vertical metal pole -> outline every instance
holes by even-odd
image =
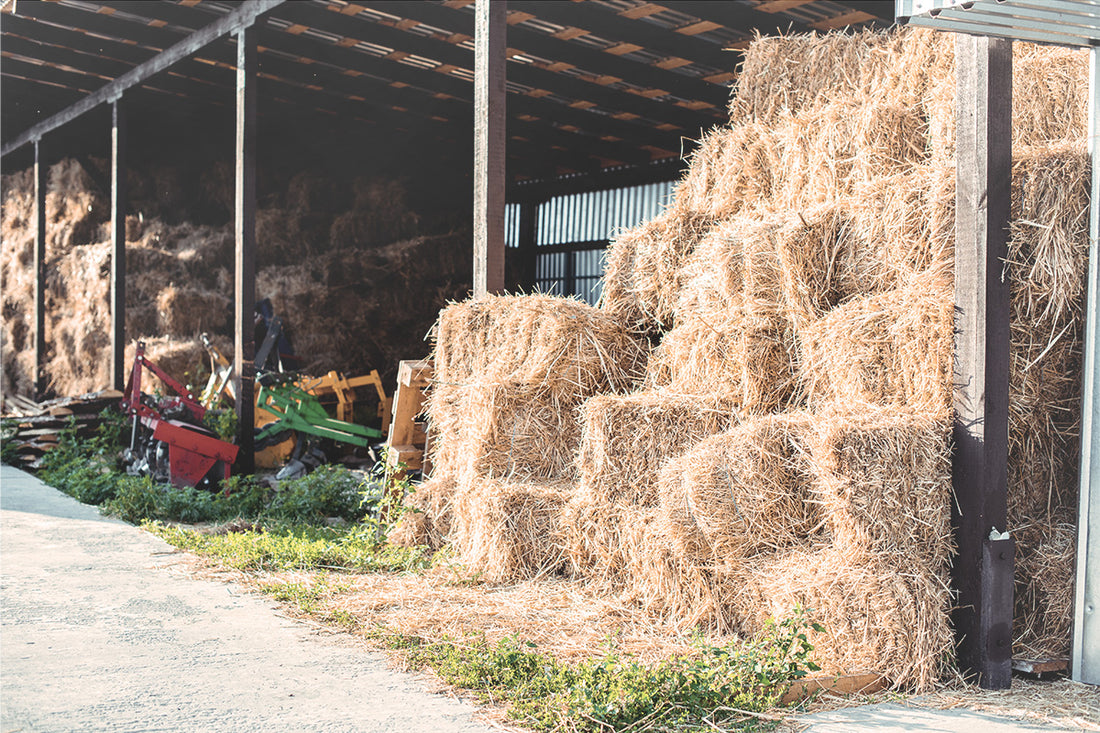
[[[256,165],[257,79],[256,70],[257,55],[256,28],[248,27],[239,32],[237,38],[235,180],[235,222],[234,373],[240,449],[237,465],[239,472],[250,473],[254,468],[254,411],[255,345],[254,340]]]
[[[1100,603],[1100,444],[1100,402],[1097,398],[1097,390],[1100,385],[1100,342],[1097,337],[1098,319],[1100,308],[1100,185],[1100,49],[1092,48],[1089,53],[1089,148],[1092,165],[1092,185],[1090,205],[1090,239],[1086,326],[1083,349],[1082,410],[1078,529],[1073,639],[1071,669],[1073,680],[1100,685],[1100,615],[1096,606]]]
[[[519,234],[518,241],[520,258],[522,263],[521,282],[522,288],[530,293],[534,288],[536,277],[537,246],[536,237],[538,226],[538,213],[539,203],[532,201],[527,201],[520,204],[519,209]]]
[[[44,371],[44,363],[46,351],[45,340],[45,287],[46,265],[46,196],[48,167],[43,157],[41,141],[37,139],[34,143],[34,180],[35,214],[34,267],[35,276],[33,316],[34,320],[34,361],[31,378],[33,391],[32,398],[38,400],[43,397],[45,384]]]
[[[126,119],[123,99],[119,98],[112,103],[111,162],[111,218],[112,230],[111,311],[111,346],[110,365],[111,387],[118,391],[124,390],[126,258],[125,244],[126,240],[125,214],[127,197],[126,178]]]
[[[504,288],[504,268],[505,148],[506,2],[502,0],[476,0],[475,12],[474,117],[475,142],[474,209],[474,296],[502,292]]]
[[[1011,129],[1012,41],[957,34],[957,158],[955,296],[955,397],[953,482],[956,498],[953,517],[958,547],[953,576],[959,593],[955,621],[961,667],[988,689],[1008,688],[1011,680],[1012,604],[1014,552],[1013,540],[994,537],[991,530],[1006,531],[1007,499],[1009,333],[1009,286],[1004,268],[1011,197]]]

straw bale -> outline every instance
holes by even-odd
[[[576,476],[574,457],[579,444],[581,432],[577,414],[584,397],[571,391],[521,383],[488,384],[483,383],[460,386],[461,419],[470,423],[466,444],[462,447],[463,461],[458,477],[464,483],[477,477],[517,480],[544,479],[570,479]]]
[[[901,281],[915,273],[949,267],[953,258],[955,215],[955,168],[941,161],[933,161],[906,172],[878,178],[859,184],[850,200],[855,234],[883,258],[885,267]]]
[[[876,242],[865,242],[857,235],[848,204],[831,204],[800,212],[773,233],[779,265],[782,295],[785,309],[796,326],[803,326],[823,316],[832,309],[854,297],[888,290],[892,280],[883,253],[876,251]]]
[[[642,510],[624,510],[621,535],[627,580],[621,598],[637,604],[652,616],[685,632],[706,629],[725,634],[737,631],[737,624],[715,594],[713,573],[703,565],[687,561],[674,550],[658,511],[646,509]]]
[[[733,122],[752,121],[774,124],[782,117],[824,105],[840,97],[863,100],[888,99],[897,104],[913,104],[920,98],[932,70],[942,65],[940,46],[934,34],[923,30],[902,29],[886,33],[868,31],[757,37],[747,50],[736,90],[730,102],[730,115]]]
[[[456,492],[453,508],[453,541],[459,558],[469,571],[487,582],[499,583],[558,574],[567,567],[562,525],[562,510],[572,491],[569,482],[523,483],[479,478]]]
[[[743,305],[746,272],[744,233],[759,225],[757,219],[751,216],[738,216],[718,220],[700,241],[691,255],[685,260],[681,273],[681,288],[674,315],[677,326],[695,313],[712,314],[721,311],[740,311]]]
[[[1088,201],[1090,181],[1089,157],[1081,143],[1037,148],[1014,149],[1013,214],[1009,243],[1009,259],[1012,277],[1012,302],[1014,319],[1032,324],[1038,329],[1061,326],[1082,313],[1088,254]]]
[[[220,293],[205,291],[192,287],[170,284],[160,292],[156,300],[156,305],[162,333],[177,336],[194,336],[207,331],[225,331],[231,315],[231,299]]]
[[[953,297],[950,282],[933,273],[912,280],[902,288],[849,301],[800,331],[803,387],[811,406],[835,402],[850,404],[867,403],[898,406],[943,415],[950,409],[952,377]]]
[[[691,155],[688,170],[684,177],[675,187],[674,205],[687,210],[701,212],[715,218],[727,218],[752,207],[758,200],[770,198],[781,175],[781,168],[775,130],[760,124],[748,123],[716,127],[705,133]]]
[[[914,562],[897,562],[896,558],[867,557],[855,562],[847,553],[834,547],[795,549],[769,560],[738,566],[721,573],[718,583],[723,603],[737,610],[744,634],[756,633],[769,617],[784,618],[798,605],[809,610],[810,616],[824,626],[824,632],[809,632],[814,657],[826,674],[880,673],[896,687],[923,692],[935,683],[951,656],[954,641],[949,621],[950,597],[946,572],[935,572]]]
[[[761,553],[788,549],[806,543],[822,521],[809,489],[811,479],[807,441],[814,419],[808,413],[796,412],[750,418],[728,431],[703,440],[690,451],[668,462],[659,474],[660,504],[658,514],[664,533],[679,557],[721,564],[749,558]]]
[[[853,194],[859,185],[883,176],[906,172],[923,162],[926,143],[924,124],[918,110],[875,101],[842,98],[780,122],[776,134],[779,139],[781,180],[777,181],[775,203],[800,208],[833,201]]]
[[[633,328],[645,331],[667,329],[672,322],[681,284],[681,268],[714,223],[710,216],[673,205],[656,218],[617,235],[608,250],[602,307],[613,319]]]
[[[624,521],[629,522],[636,510],[656,508],[658,501],[657,477],[661,467],[669,460],[685,452],[701,439],[725,430],[739,420],[734,404],[720,398],[684,395],[658,391],[621,396],[607,395],[591,398],[583,406],[583,430],[577,463],[580,473],[578,488],[564,515],[571,562],[577,570],[589,573],[594,580],[619,581],[628,559],[623,544]]]
[[[183,385],[193,385],[197,390],[202,388],[201,380],[208,372],[209,358],[199,339],[176,339],[166,336],[145,340],[145,357],[153,362],[165,372]],[[158,377],[146,370],[142,376],[142,391],[149,393],[159,390],[165,394],[175,394]],[[224,353],[232,353],[232,341],[226,336],[215,336],[212,341]],[[132,365],[135,353],[136,344],[132,342],[126,348],[126,365]]]
[[[457,485],[453,477],[437,474],[414,487],[404,500],[405,511],[398,522],[388,534],[386,539],[392,544],[405,547],[426,546],[434,550],[441,548],[449,538],[453,521],[453,506]]]
[[[460,384],[475,381],[482,382],[543,384],[560,393],[566,391],[585,396],[601,391],[624,391],[632,386],[640,374],[644,353],[641,338],[618,323],[606,312],[573,299],[542,295],[520,296],[490,295],[450,305],[442,311],[435,329],[435,381],[442,383]]]
[[[920,558],[919,566],[938,571],[946,568],[953,547],[950,523],[951,477],[951,422],[946,417],[904,412],[894,408],[846,405],[843,410],[817,415],[808,460],[815,479],[811,485],[814,501],[819,503],[835,547],[853,559],[873,553],[879,556],[897,555],[899,565]]]
[[[1069,657],[1073,616],[1077,528],[1072,512],[1064,511],[1046,520],[1032,523],[1016,531],[1016,583],[1014,627],[1014,655],[1035,659]]]

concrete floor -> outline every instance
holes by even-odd
[[[94,507],[83,505],[16,469],[0,465],[0,731],[362,731],[481,733],[494,728],[474,720],[474,705],[427,691],[425,681],[390,669],[381,655],[311,632],[307,626],[279,616],[274,603],[221,582],[196,580],[172,569],[180,561],[167,544],[133,526],[102,517]]]
[[[809,726],[803,733],[856,733],[865,731],[879,733],[1027,733],[1058,730],[1049,726],[1038,726],[964,709],[943,710],[906,706],[893,703],[882,703],[799,717],[798,722]]]

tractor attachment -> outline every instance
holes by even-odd
[[[152,475],[156,480],[166,480],[178,487],[194,487],[204,483],[211,485],[222,478],[228,478],[239,449],[236,445],[221,440],[201,424],[207,410],[189,390],[145,357],[145,343],[139,341],[131,373],[119,408],[133,418],[130,448],[125,453],[128,473]],[[148,369],[177,394],[173,397],[156,398],[141,392],[142,369]],[[219,463],[222,471],[215,470]]]

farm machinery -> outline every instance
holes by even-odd
[[[229,475],[238,452],[238,446],[222,440],[202,424],[207,410],[188,389],[146,357],[144,342],[139,342],[120,408],[132,418],[131,442],[123,457],[129,474],[149,474],[157,480],[168,481],[178,487],[212,486]],[[145,369],[156,375],[176,396],[158,397],[141,392],[142,376]]]

